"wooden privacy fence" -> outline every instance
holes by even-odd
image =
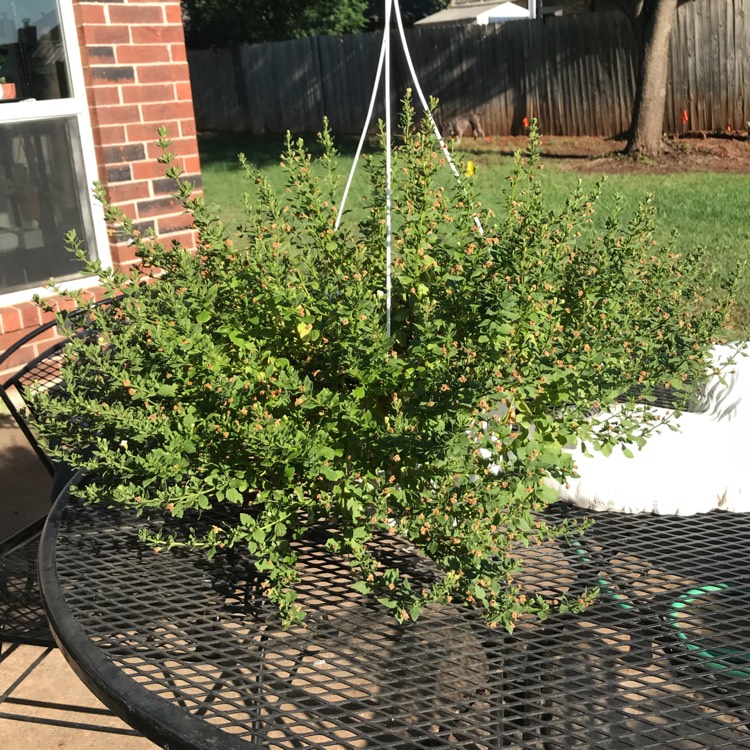
[[[425,93],[439,97],[442,119],[464,112],[478,111],[487,134],[523,133],[523,117],[538,116],[544,133],[611,136],[628,130],[634,94],[637,59],[634,39],[626,16],[617,12],[586,14],[484,26],[418,27],[407,32],[412,57]],[[344,37],[320,37],[218,50],[192,50],[189,56],[196,120],[200,130],[245,131],[255,133],[316,132],[327,114],[336,133],[351,134],[361,131],[374,78],[381,38],[379,34],[361,34]],[[750,116],[750,0],[696,0],[679,8],[672,36],[664,127],[667,132],[744,128]],[[398,98],[411,83],[404,59],[394,60],[393,93]]]

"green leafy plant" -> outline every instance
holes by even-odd
[[[198,239],[196,252],[140,232],[98,189],[110,222],[134,245],[140,262],[127,274],[92,264],[74,233],[68,243],[118,303],[96,307],[85,292],[66,295],[87,312],[89,336],[72,336],[63,370],[66,400],[37,391],[39,428],[59,457],[90,472],[90,481],[76,491],[87,500],[131,506],[150,520],[142,537],[159,551],[186,544],[214,555],[219,548],[246,546],[286,624],[301,619],[293,543],[317,523],[333,530],[326,547],[350,561],[358,591],[376,596],[399,620],[416,619],[427,604],[456,601],[477,606],[487,621],[511,630],[526,612],[546,617],[551,608],[585,607],[595,592],[553,602],[520,586],[520,548],[578,530],[544,521],[543,508],[556,497],[547,482],[572,476],[573,466],[565,447],[581,441],[595,450],[640,447],[661,421],[648,411],[648,396],[658,385],[687,395],[686,383],[703,378],[709,348],[727,311],[706,304],[704,258],[654,243],[654,210],[649,199],[627,220],[616,206],[600,227],[592,221],[600,193],[577,189],[558,212],[545,206],[536,123],[531,123],[528,153],[517,155],[503,204],[496,211],[483,209],[466,186],[445,187],[448,178],[427,123],[418,123],[407,99],[394,155],[393,334],[385,333],[385,165],[379,154],[365,159],[370,183],[365,220],[334,231],[340,185],[334,146],[327,126],[319,136],[324,156],[313,160],[302,141],[287,137],[281,165],[287,176],[287,191],[280,195],[242,158],[248,181],[244,225],[234,239],[180,174],[164,130],[159,141],[168,176],[176,180],[176,197],[193,216]],[[384,535],[400,535],[434,562],[434,580],[418,583],[377,554]],[[619,401],[617,419],[590,417],[592,409]],[[160,518],[184,520],[181,526],[160,527]],[[200,527],[197,517],[217,520]]]

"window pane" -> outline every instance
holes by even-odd
[[[83,174],[80,141],[75,118],[60,119],[0,124],[0,293],[41,285],[53,277],[59,280],[75,277],[81,266],[65,249],[64,234],[73,228],[84,241],[93,236],[87,197],[88,187],[79,176]],[[93,248],[93,242],[86,242],[87,247]]]
[[[66,98],[70,96],[69,77],[56,0],[0,0],[0,78],[4,77],[7,83],[15,83],[15,99],[33,98],[39,100]]]

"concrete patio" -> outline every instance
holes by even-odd
[[[119,750],[144,750],[155,747],[150,741],[134,735],[122,721],[108,713],[71,670],[59,651],[30,646],[11,647],[4,643],[0,657],[0,747],[16,750],[50,750],[61,748],[76,750],[97,750],[106,746]],[[50,480],[20,431],[7,414],[0,413],[0,539],[6,537],[47,512]],[[85,724],[88,728],[80,728],[72,724]]]

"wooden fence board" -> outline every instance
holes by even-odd
[[[199,50],[190,52],[190,73],[194,108],[196,113],[200,113],[205,124],[203,128],[217,131],[254,130],[246,122],[246,114],[240,103],[232,52],[229,48],[221,50]]]
[[[439,97],[441,120],[476,110],[487,134],[523,133],[523,117],[537,116],[545,133],[612,136],[625,132],[629,127],[635,88],[636,46],[630,25],[622,12],[585,14],[483,26],[418,27],[407,32],[412,58],[425,94]],[[378,33],[342,37],[318,37],[218,51],[190,51],[189,56],[197,124],[201,130],[245,130],[254,133],[277,132],[317,132],[326,113],[336,133],[356,134],[364,123],[382,38]],[[672,35],[664,128],[670,132],[744,127],[750,119],[750,0],[696,0],[679,7]],[[404,57],[398,51],[393,60],[392,95],[398,99],[411,83]],[[375,117],[384,116],[381,96]],[[682,123],[682,110],[688,111],[688,125]],[[394,50],[401,49],[394,35]]]

